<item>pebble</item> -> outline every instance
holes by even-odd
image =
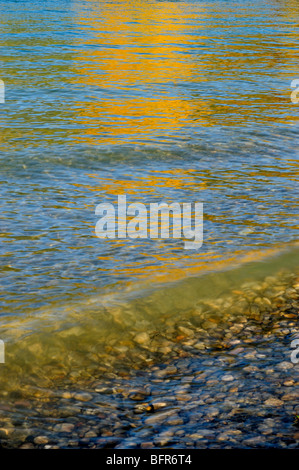
[[[209,408],[207,411],[207,416],[214,417],[219,415],[219,410],[217,408],[211,407],[213,408]]]
[[[245,366],[243,370],[247,372],[255,372],[259,370],[258,367],[254,366]]]
[[[152,402],[152,404],[151,404],[155,411],[156,410],[166,407],[168,404],[168,403],[161,401],[154,401],[156,402]]]
[[[25,443],[21,445],[20,448],[21,449],[34,449],[34,445],[31,443]]]
[[[234,380],[234,376],[232,375],[228,375],[230,374],[222,376],[222,381],[232,381]]]
[[[70,423],[63,423],[61,424],[57,424],[54,428],[54,430],[60,432],[71,433],[75,427],[74,424]]]
[[[166,420],[166,424],[171,426],[175,426],[182,425],[184,423],[183,419],[176,415]]]
[[[283,401],[276,398],[270,398],[268,399],[263,403],[267,406],[281,406],[285,403]]]
[[[79,392],[74,395],[74,397],[76,400],[85,402],[90,401],[94,398],[93,397],[90,393],[84,392]]]
[[[48,443],[48,438],[45,436],[36,436],[38,437],[34,438],[34,443],[40,445],[44,445]]]
[[[8,437],[10,430],[5,428],[0,428],[0,438],[2,439],[6,439]]]
[[[286,401],[292,401],[293,403],[297,403],[295,402],[298,401],[299,395],[299,391],[296,391],[296,392],[284,394],[281,398],[281,400]]]
[[[141,390],[134,390],[129,392],[129,397],[131,400],[138,401],[144,401],[144,400],[147,395],[147,393],[145,391]]]
[[[136,342],[141,345],[144,345],[149,343],[150,342],[150,338],[148,334],[149,333],[143,332],[138,334],[134,337],[135,342]]]
[[[163,412],[155,414],[154,415],[149,417],[145,420],[145,424],[149,425],[153,425],[164,422],[166,419],[176,414],[175,411],[171,410],[169,411]]]
[[[293,368],[293,364],[290,362],[282,361],[284,362],[279,363],[276,367],[279,369],[286,370],[291,369]]]
[[[255,437],[249,438],[242,441],[242,444],[246,446],[252,447],[261,446],[259,445],[263,445],[267,442],[266,441],[265,437],[261,436],[257,436]]]

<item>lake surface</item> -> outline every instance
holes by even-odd
[[[5,83],[5,104],[0,104],[0,235],[1,309],[0,338],[5,341],[6,363],[0,371],[2,390],[9,404],[15,390],[38,388],[49,393],[59,389],[88,389],[90,375],[127,374],[128,368],[167,363],[170,345],[155,346],[140,352],[146,341],[145,333],[153,337],[178,326],[181,317],[189,323],[200,300],[213,302],[222,300],[242,283],[259,282],[274,274],[276,285],[280,276],[297,276],[298,265],[298,108],[290,99],[292,80],[298,79],[299,14],[297,1],[272,0],[236,1],[0,1],[1,61],[0,77]],[[139,239],[100,240],[95,234],[95,205],[104,202],[117,203],[117,196],[126,194],[128,203],[177,202],[204,202],[204,241],[199,250],[185,250],[183,240]],[[98,371],[99,360],[106,366]]]

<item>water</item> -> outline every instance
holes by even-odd
[[[261,282],[268,276],[296,275],[298,265],[298,188],[297,184],[298,106],[290,102],[291,80],[298,78],[298,6],[296,1],[189,1],[185,2],[143,1],[86,1],[58,2],[51,0],[45,3],[37,1],[0,1],[2,53],[0,77],[6,84],[6,104],[0,104],[0,199],[1,313],[0,336],[5,342],[7,361],[1,375],[2,388],[9,402],[12,391],[32,386],[54,391],[58,386],[54,379],[60,376],[59,388],[88,388],[90,373],[100,377],[106,372],[97,366],[105,358],[106,370],[116,374],[144,364],[163,364],[167,359],[167,349],[156,355],[159,341],[139,359],[140,347],[135,335],[144,333],[164,335],[168,328],[176,328],[182,318],[189,322],[199,299],[224,299],[243,282]],[[116,203],[118,194],[126,194],[129,202],[204,202],[204,244],[199,250],[184,250],[183,240],[100,240],[95,235],[95,206],[102,202]],[[125,351],[119,364],[117,346]],[[76,369],[76,386],[70,376]]]

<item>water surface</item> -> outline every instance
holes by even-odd
[[[291,81],[298,78],[299,15],[297,2],[280,0],[228,1],[17,1],[1,1],[1,62],[0,77],[6,84],[6,103],[0,105],[0,205],[1,337],[6,343],[7,359],[5,373],[17,381],[3,386],[9,392],[21,385],[35,384],[43,367],[49,380],[38,384],[42,387],[56,388],[57,367],[65,368],[60,378],[68,383],[75,363],[78,370],[101,375],[105,370],[96,370],[100,358],[107,357],[106,369],[121,370],[132,365],[132,359],[139,346],[132,338],[145,331],[163,333],[171,326],[177,328],[181,314],[190,321],[194,307],[202,297],[222,299],[243,281],[259,281],[280,270],[294,274],[298,265],[298,197],[298,106],[290,102]],[[126,194],[129,202],[204,202],[204,244],[199,250],[184,250],[183,240],[99,240],[94,234],[96,205],[102,202],[116,203],[119,194]],[[115,348],[125,337],[130,340],[123,351],[131,351],[118,362]],[[166,354],[150,356],[150,361],[164,361]],[[65,359],[74,353],[68,365]]]

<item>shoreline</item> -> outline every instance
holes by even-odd
[[[291,448],[298,446],[299,432],[295,422],[299,409],[299,366],[291,362],[291,341],[299,337],[298,320],[299,279],[297,274],[282,272],[278,278],[267,277],[262,282],[242,284],[240,289],[231,293],[231,305],[226,299],[213,305],[214,310],[207,316],[207,311],[197,312],[197,324],[182,320],[173,332],[169,327],[168,336],[158,334],[151,339],[145,333],[134,340],[138,347],[135,351],[135,369],[121,366],[114,373],[109,369],[101,377],[84,379],[74,372],[68,381],[58,381],[55,389],[28,385],[3,398],[0,408],[0,446],[11,448],[182,448],[262,448],[266,447]],[[119,363],[124,359],[126,352],[120,345],[117,359]],[[268,292],[272,282],[272,295]],[[159,357],[165,358],[159,363]]]

